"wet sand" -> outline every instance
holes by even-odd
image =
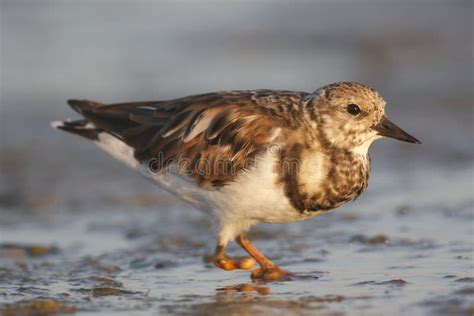
[[[372,192],[364,199],[327,215],[302,223],[287,225],[264,225],[254,229],[250,237],[270,257],[297,276],[293,281],[269,283],[251,282],[248,271],[225,272],[214,268],[209,260],[214,246],[211,224],[204,215],[185,205],[156,208],[133,205],[70,212],[58,209],[45,215],[27,215],[16,212],[3,213],[1,222],[0,265],[2,312],[23,308],[33,300],[54,300],[79,314],[122,314],[145,315],[150,313],[171,314],[260,314],[277,313],[338,315],[345,314],[376,315],[382,312],[386,315],[471,314],[474,308],[473,293],[474,289],[472,240],[473,228],[472,200],[470,196],[460,196],[448,202],[422,195],[412,201],[396,190],[400,183],[392,183],[378,189],[382,192],[391,192],[390,197]],[[465,178],[458,186],[469,185],[470,177],[454,174],[455,181]],[[233,247],[230,254],[244,255],[239,249]]]

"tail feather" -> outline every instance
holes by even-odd
[[[95,141],[99,140],[99,135],[102,131],[98,129],[91,123],[85,119],[78,119],[80,120],[62,121],[52,121],[51,126],[57,129],[81,136],[88,139]]]
[[[71,108],[82,116],[82,119],[71,121],[57,121],[52,123],[52,127],[62,130],[90,139],[96,140],[100,133],[107,133],[121,140],[125,137],[125,131],[144,132],[150,128],[150,124],[143,128],[140,127],[140,122],[143,122],[135,117],[141,112],[136,108],[155,106],[161,103],[160,101],[154,101],[136,102],[112,104],[106,105],[98,102],[87,100],[70,99],[67,102]],[[136,120],[130,119],[131,113]]]
[[[109,106],[96,102],[85,100],[69,100],[67,101],[71,108],[80,114],[83,118],[75,120],[55,121],[50,124],[55,128],[61,130],[92,140],[97,145],[116,158],[135,168],[139,165],[134,156],[134,149],[121,140],[121,136],[117,133],[132,123],[128,121],[128,112],[121,109],[130,107],[134,104],[121,104]]]
[[[86,100],[69,99],[67,102],[70,107],[77,112],[82,115],[84,115],[84,113],[94,113],[92,112],[96,111],[94,110],[104,105],[97,102]]]

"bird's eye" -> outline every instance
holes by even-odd
[[[347,112],[354,116],[358,115],[361,111],[358,105],[356,104],[349,104],[347,107]]]

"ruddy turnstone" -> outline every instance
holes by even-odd
[[[152,180],[162,188],[214,216],[218,223],[218,238],[214,261],[216,266],[225,270],[250,269],[257,263],[261,266],[252,272],[251,277],[255,279],[273,280],[286,278],[289,274],[266,257],[250,243],[245,234],[250,227],[259,223],[286,223],[304,220],[320,215],[358,197],[367,186],[370,170],[369,147],[374,140],[385,136],[412,143],[421,143],[387,119],[384,109],[385,101],[373,88],[354,82],[341,82],[325,86],[312,93],[274,90],[228,91],[197,95],[165,101],[149,101],[106,105],[88,100],[68,100],[69,105],[84,118],[77,120],[52,122],[53,127],[87,138],[112,155]],[[251,257],[242,259],[229,258],[225,251],[227,244],[234,239]]]

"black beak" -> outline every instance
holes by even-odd
[[[421,141],[417,140],[417,139],[406,132],[393,123],[384,116],[383,116],[382,120],[373,128],[378,132],[379,135],[392,138],[411,143],[421,144]]]

